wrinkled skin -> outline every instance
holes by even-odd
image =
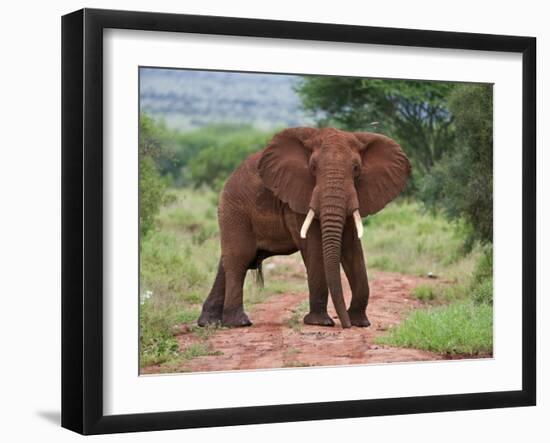
[[[369,296],[369,287],[361,243],[359,236],[362,230],[360,219],[380,210],[403,190],[410,175],[409,161],[397,143],[381,134],[362,132],[351,133],[329,128],[290,128],[277,133],[264,150],[248,157],[229,178],[220,196],[218,213],[221,241],[221,257],[215,282],[204,304],[198,322],[200,326],[218,323],[228,326],[247,326],[252,324],[243,308],[243,283],[248,269],[258,269],[263,259],[275,255],[286,255],[300,251],[306,266],[309,289],[310,312],[303,318],[306,324],[333,326],[334,322],[327,313],[328,295],[330,295],[342,327],[358,326],[365,327],[370,325],[366,312]],[[340,263],[351,285],[352,297],[350,305],[346,310],[340,276]],[[314,217],[306,233],[303,225],[309,212]]]

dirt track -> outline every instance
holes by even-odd
[[[375,344],[374,339],[385,332],[391,326],[400,323],[410,310],[420,307],[422,303],[410,296],[411,289],[428,280],[418,277],[378,271],[370,281],[371,292],[368,313],[371,324],[370,328],[358,328],[342,329],[331,305],[329,313],[336,321],[336,327],[323,327],[304,325],[301,321],[292,323],[291,318],[297,318],[296,309],[308,297],[307,293],[290,293],[271,296],[267,301],[254,306],[249,315],[254,325],[248,328],[220,329],[206,340],[212,355],[198,357],[181,362],[181,366],[168,368],[161,365],[150,366],[142,369],[142,374],[165,372],[193,372],[312,366],[323,366],[412,361],[443,359],[441,355],[419,350],[388,347]],[[201,341],[188,327],[182,327],[178,339],[181,351]],[[348,304],[352,294],[343,275],[345,299]]]

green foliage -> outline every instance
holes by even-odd
[[[153,146],[159,146],[163,149],[155,159],[160,173],[170,183],[177,186],[193,186],[198,187],[205,184],[218,189],[232,171],[250,154],[263,148],[272,136],[274,131],[262,131],[246,125],[218,124],[211,125],[187,132],[181,132],[166,128],[163,122],[155,122],[147,118],[147,128],[153,136]]]
[[[464,219],[468,226],[467,246],[471,247],[475,241],[491,244],[493,233],[493,175],[492,108],[492,85],[458,85],[452,93],[449,100],[449,106],[454,115],[457,137],[456,149],[446,154],[424,179],[420,187],[419,196],[429,208],[442,208],[448,218],[453,220]]]
[[[305,108],[322,116],[317,121],[322,126],[334,126],[353,131],[377,130],[397,140],[411,158],[414,172],[422,174],[426,173],[453,145],[454,134],[452,126],[452,116],[447,106],[447,99],[454,87],[454,83],[422,81],[370,79],[347,77],[321,77],[311,76],[305,77],[297,90],[302,99]],[[378,126],[373,126],[371,122],[378,122]]]
[[[159,130],[156,124],[148,116],[141,114],[140,119],[139,148],[139,192],[140,202],[139,206],[140,218],[140,232],[142,239],[154,228],[157,216],[161,206],[168,201],[165,183],[159,174],[157,162],[164,151],[162,139],[159,135]]]
[[[164,362],[178,355],[179,348],[178,343],[172,332],[173,324],[170,323],[170,318],[161,311],[152,306],[150,300],[145,300],[140,307],[140,362],[141,366]]]
[[[477,304],[481,304],[492,305],[493,301],[493,279],[486,279],[472,289],[472,298],[473,302]]]
[[[478,304],[484,303],[487,304],[492,305],[493,301],[493,251],[492,247],[487,247],[477,262],[472,281],[470,290],[473,301]]]
[[[196,186],[206,184],[216,189],[220,189],[227,178],[242,162],[249,155],[262,149],[267,143],[272,136],[272,133],[268,133],[244,127],[242,129],[224,134],[220,134],[195,156],[189,159],[186,178]]]
[[[140,203],[140,231],[142,238],[154,228],[157,216],[161,206],[165,202],[166,192],[165,185],[158,173],[154,160],[148,157],[142,157],[139,163],[139,173],[140,177],[139,181]]]
[[[401,324],[391,329],[387,336],[379,338],[377,342],[388,345],[421,349],[438,353],[457,354],[468,354],[491,353],[493,346],[493,308],[485,304],[475,304],[469,301],[460,301],[444,306],[415,311]]]
[[[476,265],[473,276],[473,284],[476,285],[481,284],[485,280],[492,279],[493,275],[493,250],[492,246],[488,246],[483,250],[483,254],[481,254]]]

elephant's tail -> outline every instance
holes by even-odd
[[[255,281],[257,285],[261,288],[265,287],[264,286],[264,278],[262,268],[262,264],[260,261],[257,265],[257,267],[253,270],[255,275]]]

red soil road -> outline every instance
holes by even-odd
[[[415,349],[397,348],[375,344],[375,338],[385,333],[388,328],[401,322],[411,310],[421,307],[422,303],[411,296],[411,289],[426,282],[425,278],[386,272],[376,271],[370,281],[371,295],[367,312],[371,327],[342,329],[330,302],[329,314],[335,319],[336,327],[325,327],[305,325],[301,322],[293,328],[289,322],[297,308],[308,297],[307,293],[290,293],[271,296],[267,301],[254,306],[248,314],[254,323],[252,327],[217,330],[206,342],[214,355],[202,356],[181,362],[181,367],[154,365],[142,369],[141,374],[173,372],[202,372],[310,366],[326,366],[434,360],[444,359],[442,355]],[[181,351],[192,344],[201,342],[199,338],[184,325],[178,338]],[[342,274],[346,301],[349,305],[351,292],[346,279]],[[282,256],[277,262],[283,262]]]

